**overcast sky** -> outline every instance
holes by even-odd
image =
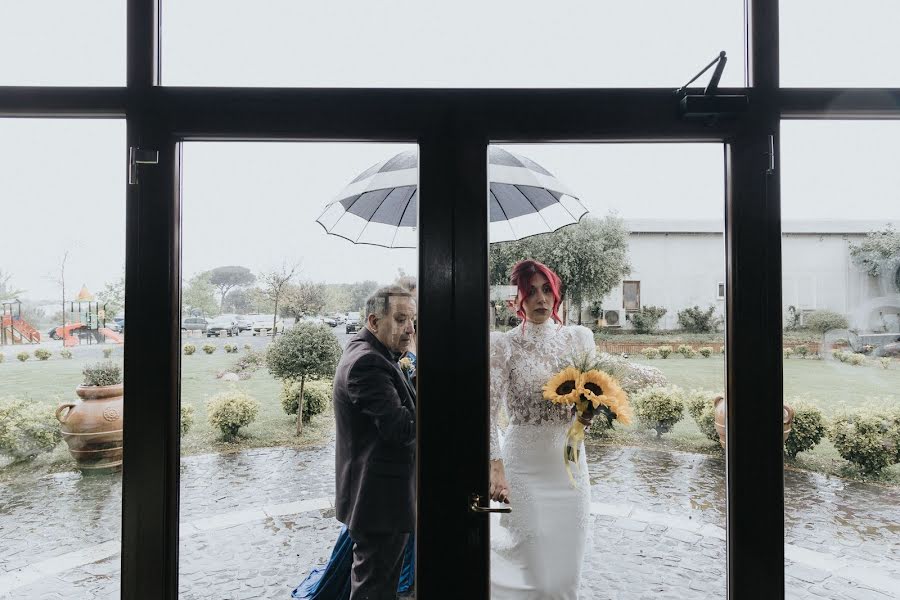
[[[219,85],[450,86],[678,86],[724,48],[731,57],[722,84],[739,85],[743,82],[742,1],[723,0],[553,3],[530,1],[478,3],[468,0],[447,5],[411,1],[335,3],[285,1],[181,0],[164,4],[164,76],[166,84]],[[409,146],[377,144],[193,143],[185,146],[183,275],[225,264],[243,264],[256,271],[301,259],[304,278],[330,282],[393,278],[399,269],[415,271],[415,252],[360,246],[326,235],[314,221],[324,204],[363,169]],[[124,261],[124,125],[122,121],[0,120],[0,266],[30,298],[55,298],[59,290],[53,281],[64,251],[70,250],[66,279],[71,290],[86,284],[93,292],[120,274]],[[722,218],[723,203],[722,147],[710,145],[550,145],[510,148],[538,161],[571,187],[598,217],[615,210],[625,218]],[[894,219],[900,218],[900,169],[895,168],[900,142],[900,122],[788,122],[783,126],[783,217]],[[0,1],[0,84],[121,85],[124,80],[124,1],[108,0],[74,3],[64,0]],[[900,85],[900,43],[893,29],[900,20],[900,1],[870,0],[850,4],[833,0],[793,0],[782,3],[783,84],[788,85]]]

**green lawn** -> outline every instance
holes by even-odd
[[[786,403],[801,399],[820,408],[826,417],[848,410],[863,409],[875,410],[900,407],[900,361],[895,361],[887,371],[876,365],[856,366],[838,362],[792,358],[784,361],[784,382]],[[633,362],[657,367],[666,375],[671,383],[686,389],[699,388],[721,392],[724,387],[724,359],[720,356],[686,359],[674,354],[667,359],[646,360],[642,357],[632,358]],[[657,447],[691,452],[720,453],[719,446],[702,435],[691,417],[685,413],[684,419],[676,425],[672,432],[658,439],[653,431],[641,431],[634,426],[620,428],[600,442]],[[859,477],[839,455],[825,438],[814,450],[800,455],[788,465],[842,476]],[[885,470],[878,480],[900,485],[900,464]]]
[[[264,367],[254,372],[250,380],[228,383],[216,378],[216,373],[231,368],[244,352],[243,348],[236,354],[225,354],[220,347],[212,356],[199,351],[191,356],[183,356],[182,402],[194,406],[194,423],[191,431],[182,438],[182,451],[184,455],[231,451],[255,447],[280,446],[303,446],[321,442],[331,429],[333,420],[330,409],[304,426],[304,433],[298,438],[295,434],[296,418],[283,413],[279,398],[281,383],[270,375]],[[27,397],[50,406],[76,398],[74,390],[81,381],[81,371],[85,364],[98,360],[99,351],[82,351],[76,347],[74,357],[68,361],[55,354],[49,361],[41,362],[33,358],[24,363],[16,361],[14,355],[7,351],[6,361],[0,365],[1,396]],[[235,440],[225,441],[219,431],[208,425],[205,404],[207,398],[235,386],[256,398],[261,406],[255,422],[243,429]],[[63,443],[55,450],[31,462],[0,469],[0,480],[22,470],[31,471],[40,469],[63,470],[71,468],[73,464]],[[121,361],[121,349],[117,349],[112,359]],[[127,413],[127,395],[125,409]]]

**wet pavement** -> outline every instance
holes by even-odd
[[[333,445],[303,450],[278,448],[184,458],[182,462],[180,575],[181,599],[286,598],[310,567],[325,561],[340,527],[333,515]],[[582,582],[583,598],[637,600],[646,598],[717,599],[725,596],[724,461],[706,456],[661,452],[644,449],[599,447],[590,449],[593,509],[589,554],[593,568],[588,568]],[[118,598],[121,477],[64,473],[0,485],[0,598]],[[793,599],[872,600],[900,597],[900,491],[803,472],[786,472],[786,596]]]

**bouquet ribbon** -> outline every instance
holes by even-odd
[[[568,430],[565,444],[563,449],[564,453],[564,461],[569,479],[573,487],[577,486],[570,463],[573,462],[580,471],[579,459],[580,455],[580,447],[585,438],[585,426],[577,417]]]

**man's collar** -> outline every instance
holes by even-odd
[[[402,353],[396,353],[387,348],[366,326],[361,329],[361,334],[364,339],[386,357],[394,362],[398,361],[402,355]]]

